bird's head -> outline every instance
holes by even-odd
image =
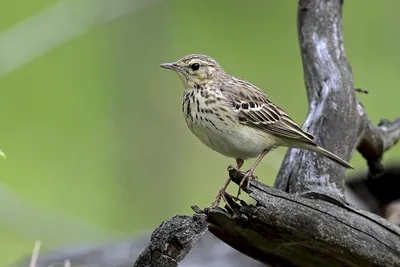
[[[173,63],[165,63],[160,65],[161,67],[172,70],[178,73],[179,76],[184,84],[185,88],[193,88],[197,85],[204,85],[211,84],[227,76],[227,75],[218,62],[211,57],[199,54],[191,54],[193,55],[188,55]]]

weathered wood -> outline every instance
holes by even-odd
[[[252,180],[246,192],[257,201],[257,205],[233,205],[233,211],[229,212],[220,209],[206,210],[210,231],[222,240],[243,253],[262,262],[277,266],[357,266],[361,267],[374,266],[400,266],[400,228],[390,223],[378,216],[332,199],[333,203],[319,199],[311,199],[287,193]],[[239,184],[243,175],[232,168],[229,173],[234,182]]]
[[[136,260],[141,252],[147,247],[150,240],[149,233],[145,236],[140,238],[128,237],[124,240],[102,244],[75,244],[52,251],[40,253],[39,260],[36,267],[58,266],[57,262],[61,267],[66,260],[69,260],[73,266],[88,266],[105,267],[114,266],[125,267],[132,266],[132,262]],[[364,201],[362,206],[379,214],[379,206],[384,205],[400,198],[400,193],[397,188],[400,188],[400,164],[396,163],[386,167],[383,175],[369,179],[365,172],[356,174],[346,178],[346,184],[350,189],[345,193],[348,197],[351,191],[357,195],[360,201]],[[178,264],[182,267],[197,267],[203,264],[208,267],[240,267],[245,266],[260,267],[265,265],[258,263],[236,250],[226,245],[209,232],[206,232],[191,250],[189,254]],[[15,266],[25,267],[29,265],[30,254],[26,259]],[[172,227],[163,233],[168,236],[173,235],[176,228]],[[241,209],[239,205],[234,204],[235,210]],[[236,219],[240,218],[241,214],[236,211]],[[253,249],[253,247],[243,246],[247,250]],[[331,218],[330,223],[334,222],[337,218]],[[186,245],[191,247],[192,243],[186,243]],[[349,202],[355,198],[348,198]],[[313,202],[320,202],[320,200],[313,200]],[[227,213],[228,218],[233,215]],[[351,204],[359,205],[359,202]],[[252,240],[252,246],[254,246],[254,240]],[[232,240],[236,239],[233,235]],[[220,212],[219,209],[214,212]],[[218,230],[219,227],[213,227]]]
[[[197,241],[207,230],[207,224],[204,215],[195,215],[193,216],[175,216],[169,220],[161,224],[153,233],[151,237],[150,243],[136,261],[134,266],[141,267],[152,267],[156,266],[169,267],[174,267],[178,266],[178,262],[184,258]]]
[[[341,12],[341,0],[300,0],[298,8],[298,34],[304,72],[304,76],[309,104],[309,114],[302,128],[313,134],[318,144],[346,160],[350,159],[352,153],[358,137],[358,129],[359,119],[351,69],[346,58],[343,43]],[[286,155],[275,183],[275,187],[287,192],[300,194],[311,192],[317,192],[340,200],[344,198],[344,188],[343,179],[345,175],[345,169],[339,165],[315,153],[297,149],[290,149]]]
[[[359,131],[362,133],[359,136],[358,146],[357,149],[366,160],[368,165],[371,176],[376,176],[380,174],[383,170],[381,162],[384,152],[388,150],[396,144],[400,138],[400,118],[398,118],[393,122],[388,121],[390,120],[382,119],[378,124],[378,126],[373,125],[370,121],[362,105],[359,102],[358,107],[359,116],[360,116],[362,120]]]

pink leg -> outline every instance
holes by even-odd
[[[239,196],[241,192],[241,188],[243,188],[244,184],[250,180],[255,178],[253,174],[256,168],[268,152],[267,150],[266,150],[262,152],[262,153],[258,158],[254,164],[245,174],[239,186],[237,197],[239,197]],[[248,187],[248,182],[247,185]]]
[[[229,176],[228,177],[223,186],[219,191],[215,199],[211,204],[211,207],[214,208],[218,206],[222,198],[227,205],[229,206],[229,204],[225,198],[226,189],[228,186],[231,180]],[[242,159],[236,159],[236,164],[237,162],[236,168],[239,170],[242,166],[244,162]]]

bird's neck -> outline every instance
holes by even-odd
[[[213,81],[208,81],[210,82],[190,82],[184,83],[185,90],[197,90],[197,91],[206,89],[212,87],[214,83]]]

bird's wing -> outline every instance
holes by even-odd
[[[294,139],[315,145],[314,136],[304,131],[281,109],[268,100],[268,98],[266,94],[258,88],[250,83],[239,79],[233,78],[233,80],[225,82],[221,85],[221,89],[227,96],[232,107],[237,114],[240,123],[253,127],[274,135],[291,139]]]

